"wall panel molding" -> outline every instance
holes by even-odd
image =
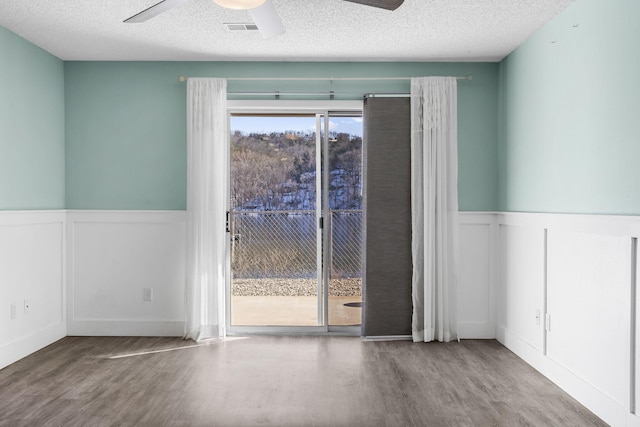
[[[184,331],[184,297],[186,242],[186,211],[69,211],[67,233],[68,267],[68,330],[70,335],[114,335],[181,336]],[[143,301],[143,290],[151,287],[153,296],[152,301]]]
[[[633,239],[640,237],[640,217],[620,216],[493,212],[460,212],[459,330],[461,338],[495,338],[574,397],[612,426],[640,426],[640,419],[632,410],[638,399],[636,366],[640,366],[636,339],[631,339],[640,329],[630,322],[640,320],[630,299],[637,280],[633,272],[639,262],[637,253],[632,250]],[[183,333],[186,211],[23,211],[19,212],[0,212],[0,260],[23,269],[44,271],[43,275],[30,277],[10,268],[0,268],[0,302],[32,298],[22,292],[52,292],[45,303],[34,300],[39,307],[27,315],[18,311],[17,319],[9,321],[9,307],[0,303],[0,367],[11,363],[67,335],[132,335],[179,336]],[[154,288],[154,302],[141,301],[143,287]],[[599,373],[604,366],[611,375]],[[24,276],[24,283],[15,280]]]
[[[459,225],[460,275],[458,279],[458,331],[460,339],[494,339],[496,335],[496,296],[495,292],[496,274],[496,254],[497,244],[496,235],[497,225],[494,212],[460,212],[459,217]]]
[[[65,211],[0,211],[0,369],[66,336],[65,297],[65,249],[64,245],[65,225]]]
[[[637,322],[636,303],[630,301],[638,278],[632,273],[638,262],[632,240],[640,234],[640,216],[581,215],[534,213],[497,213],[496,218],[500,231],[500,244],[498,262],[499,277],[497,302],[498,318],[497,338],[503,344],[549,378],[612,426],[637,425],[637,418],[632,409],[635,404],[637,382],[631,378],[638,363],[637,340],[630,335],[638,330],[632,320]]]

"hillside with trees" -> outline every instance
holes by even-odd
[[[316,134],[293,131],[264,134],[253,133],[245,134],[237,130],[231,135],[231,202],[234,210],[251,211],[308,210],[316,209]],[[338,210],[347,209],[361,209],[362,199],[361,167],[362,159],[362,138],[344,133],[329,133],[329,163],[330,167],[329,204],[330,209]]]

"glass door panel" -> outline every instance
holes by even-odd
[[[328,324],[332,326],[343,326],[360,325],[362,317],[362,271],[361,266],[363,242],[362,173],[362,120],[361,115],[330,113],[329,118],[331,125],[328,140],[328,208],[327,219],[328,231],[327,244],[329,249],[328,260],[328,305],[329,309]]]
[[[316,118],[310,115],[268,116],[230,116],[231,139],[231,202],[232,210],[231,233],[231,326],[321,326],[323,321],[319,308],[322,295],[318,290],[317,243],[319,237],[316,208],[317,203]]]

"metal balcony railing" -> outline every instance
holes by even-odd
[[[314,279],[317,273],[316,244],[317,227],[316,220],[316,212],[312,210],[286,211],[237,211],[233,213],[231,246],[232,250],[232,267],[234,279],[273,279],[277,278],[300,279]],[[332,210],[325,222],[325,227],[329,227],[329,269],[330,289],[332,280],[349,279],[359,279],[362,275],[361,260],[363,237],[363,210]]]

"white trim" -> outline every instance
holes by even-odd
[[[490,225],[497,224],[497,217],[498,213],[494,212],[465,211],[459,211],[459,224],[485,224]]]
[[[384,336],[366,336],[363,338],[367,341],[412,341],[413,338],[412,335],[386,335]]]
[[[66,218],[66,211],[62,210],[51,210],[29,211],[0,211],[0,226],[25,225],[45,224],[54,223],[64,223]]]
[[[97,222],[122,223],[181,223],[186,222],[187,215],[186,210],[90,210],[69,210],[66,217],[68,223]]]
[[[0,346],[0,369],[5,367],[67,336],[67,331],[66,324],[63,322],[51,325],[15,341]]]
[[[568,231],[619,236],[640,237],[640,216],[604,215],[577,214],[534,213],[506,212],[497,212],[497,224],[504,225],[534,226],[539,228],[554,229],[561,229],[564,231]]]
[[[626,426],[631,427],[640,427],[640,416],[639,416],[635,414],[629,414],[628,413]]]
[[[498,327],[498,341],[574,398],[612,426],[625,426],[625,407],[573,373],[546,356],[526,342],[502,327]]]
[[[489,322],[458,322],[458,331],[459,339],[496,339],[495,326],[495,322],[491,318]],[[493,317],[493,312],[489,315]]]
[[[67,336],[148,336],[181,337],[184,335],[184,321],[162,321],[128,320],[69,320],[67,323]]]

